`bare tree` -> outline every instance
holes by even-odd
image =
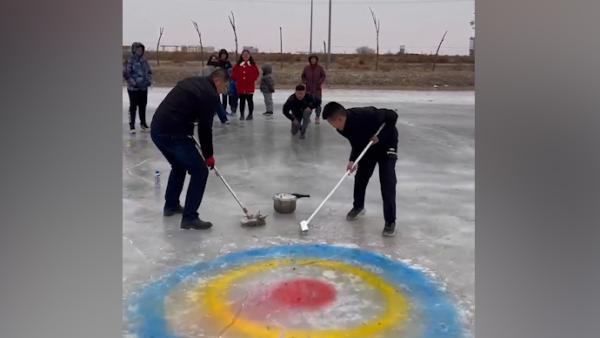
[[[158,43],[157,41],[156,56],[156,61],[157,67],[159,64],[159,51],[160,41],[162,37],[164,31],[164,27],[160,27],[159,34]]]
[[[238,56],[238,41],[236,28],[235,17],[233,11],[231,12],[231,16],[228,17],[229,19],[230,24],[233,30],[234,35],[235,47],[235,57],[237,60]]]
[[[199,37],[200,48],[200,52],[201,58],[202,66],[204,66],[204,59],[203,46],[201,33],[198,27],[198,26],[197,22],[193,21],[192,22],[194,27]]]
[[[379,39],[380,25],[380,21],[377,19],[375,14],[373,10],[369,7],[370,12],[371,12],[374,25],[376,33],[376,56],[375,69],[377,72],[378,68],[379,50]]]
[[[437,48],[432,68],[432,71],[435,71],[436,64],[440,48],[445,38],[448,31],[446,31],[443,36]]]

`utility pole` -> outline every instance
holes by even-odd
[[[329,0],[329,15],[328,34],[328,44],[327,42],[328,54],[327,59],[326,68],[328,68],[331,62],[331,28],[332,8],[332,0]]]
[[[309,50],[309,54],[312,54],[313,33],[313,0],[311,0],[310,13],[310,35]]]
[[[280,27],[280,68],[283,69],[283,55],[282,38],[282,28],[280,25],[279,29]]]

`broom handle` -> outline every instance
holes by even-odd
[[[216,166],[215,165],[212,169],[214,170],[216,175],[219,177],[226,187],[227,189],[232,195],[245,214],[248,214],[248,211],[241,201],[222,175],[221,175]],[[203,155],[198,141],[194,135],[190,135],[190,136],[193,140],[197,149],[198,149],[200,157],[201,157],[203,161],[206,161]]]
[[[320,204],[317,208],[306,221],[307,226],[314,217],[320,210],[326,202],[333,194],[345,179],[345,178],[351,174],[351,170],[347,170],[335,186]],[[358,163],[362,158],[373,143],[373,141],[370,141],[357,158],[354,163],[352,169],[356,167]],[[384,123],[379,128],[374,136],[378,136],[378,135],[386,124]]]

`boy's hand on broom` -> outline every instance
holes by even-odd
[[[350,174],[354,173],[356,171],[357,167],[358,166],[355,166],[353,161],[349,161],[347,165],[346,170],[350,172]]]

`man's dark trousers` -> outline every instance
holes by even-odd
[[[397,182],[395,170],[395,166],[397,159],[396,148],[384,149],[373,148],[368,150],[364,157],[359,161],[355,179],[354,192],[354,202],[353,207],[360,209],[364,208],[365,195],[368,182],[374,171],[376,165],[379,165],[379,171],[381,191],[383,202],[384,220],[389,223],[395,222],[396,216],[396,184]]]
[[[176,208],[179,204],[179,198],[183,189],[186,172],[189,172],[191,178],[188,187],[183,214],[183,219],[191,220],[198,218],[198,209],[201,203],[204,193],[207,181],[209,171],[204,161],[201,157],[195,145],[194,140],[187,136],[181,136],[159,135],[151,132],[151,138],[155,144],[171,165],[171,169],[166,190],[165,199],[165,208]]]

